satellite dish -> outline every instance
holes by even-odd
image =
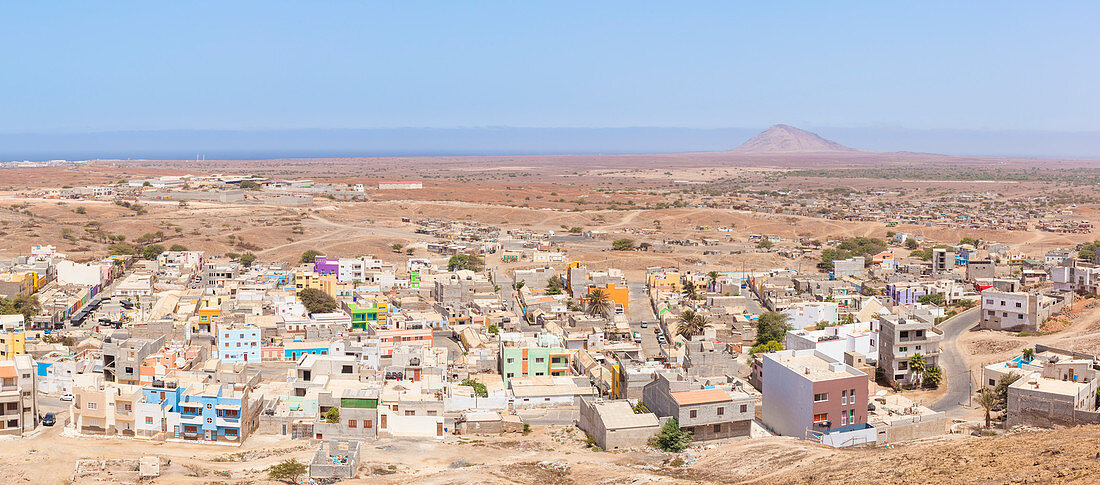
[[[889,391],[885,390],[879,390],[881,391],[877,391],[875,394],[876,397],[882,397],[887,395]]]

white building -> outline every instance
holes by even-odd
[[[1055,289],[1084,294],[1100,295],[1100,267],[1093,264],[1079,262],[1074,259],[1069,259],[1060,266],[1054,267],[1051,271],[1051,280],[1054,284]]]
[[[838,314],[839,304],[835,302],[807,302],[795,306],[782,311],[788,318],[788,322],[794,329],[800,329],[813,326],[819,322],[825,322],[832,326],[838,323]]]
[[[879,335],[877,322],[865,322],[827,327],[821,330],[791,330],[787,332],[784,345],[787,350],[816,350],[839,362],[844,361],[844,352],[856,352],[865,356],[867,360],[878,361],[878,341]]]
[[[382,181],[378,183],[378,190],[414,189],[423,189],[423,184],[419,181]]]
[[[62,260],[57,263],[57,281],[61,285],[100,286],[107,280],[108,270],[104,265],[95,262],[86,264],[81,264],[66,260]]]

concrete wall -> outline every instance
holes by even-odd
[[[1006,426],[1025,425],[1043,427],[1066,426],[1073,426],[1087,424],[1100,424],[1100,411],[1082,409],[1073,397],[1041,392],[1034,390],[1010,387],[1008,391],[1008,404]]]
[[[883,444],[940,436],[946,434],[948,421],[945,414],[941,412],[934,414],[908,417],[891,421],[888,425],[876,424],[875,427],[877,435],[876,443]]]

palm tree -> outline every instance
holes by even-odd
[[[997,399],[994,393],[988,389],[982,389],[979,394],[978,404],[985,410],[985,428],[989,429],[991,425],[991,412],[997,403]]]
[[[716,285],[717,280],[719,276],[718,272],[712,270],[706,274],[710,286],[709,291],[715,291]]]
[[[1033,348],[1025,348],[1023,351],[1023,359],[1028,362],[1032,361],[1034,359],[1035,353]]]
[[[679,321],[677,334],[689,339],[696,335],[702,334],[705,328],[709,323],[707,317],[690,309],[685,309],[679,316]]]
[[[909,368],[916,374],[917,380],[917,387],[920,387],[924,372],[927,366],[924,357],[921,353],[917,353],[909,358]]]
[[[694,300],[698,299],[698,293],[694,283],[689,280],[683,284],[682,289],[682,293],[685,298],[690,300]]]
[[[597,288],[591,290],[586,297],[586,306],[585,313],[592,316],[602,316],[606,318],[610,317],[612,310],[612,302],[607,292],[601,289]]]

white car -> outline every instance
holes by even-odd
[[[60,396],[60,400],[63,401],[73,401],[75,396],[71,393],[65,393]]]

